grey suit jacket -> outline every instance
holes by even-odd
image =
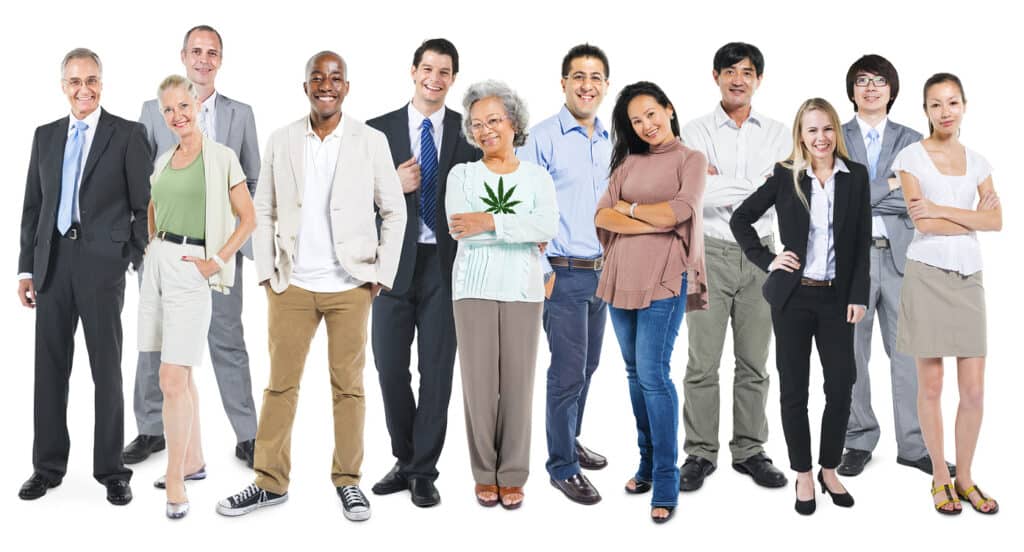
[[[231,99],[218,92],[216,102],[216,112],[215,131],[217,142],[231,148],[238,157],[242,168],[245,174],[250,195],[254,195],[260,172],[260,157],[253,111],[249,105]],[[139,121],[144,125],[154,160],[179,143],[178,137],[166,125],[160,111],[158,100],[152,99],[144,103]],[[247,240],[239,251],[250,259],[253,258],[251,240]]]
[[[897,271],[903,275],[906,262],[906,253],[914,233],[914,226],[907,213],[904,198],[901,189],[889,190],[888,179],[896,176],[891,168],[893,160],[902,149],[922,139],[922,135],[914,130],[888,120],[883,136],[877,168],[876,178],[870,182],[870,196],[872,215],[879,215],[883,218]],[[855,117],[843,125],[844,136],[851,159],[868,167],[867,153],[859,125]]]

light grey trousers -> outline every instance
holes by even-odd
[[[877,313],[884,349],[889,357],[897,450],[898,456],[909,460],[917,460],[927,454],[920,428],[917,410],[917,375],[915,362],[912,357],[898,352],[895,347],[899,304],[903,277],[896,269],[891,250],[871,247],[870,258],[871,288],[865,317],[855,326],[855,355],[857,378],[853,389],[851,410],[845,444],[846,448],[873,451],[880,437],[879,423],[872,408],[869,369],[873,328]]]
[[[257,417],[253,396],[248,357],[241,318],[243,304],[242,267],[242,253],[236,254],[235,281],[228,295],[212,291],[212,316],[207,340],[212,364],[221,396],[223,406],[239,442],[255,439],[257,427]],[[163,398],[159,385],[160,352],[140,352],[138,358],[134,394],[134,412],[139,433],[147,435],[163,435],[162,407]],[[139,271],[140,285],[142,280],[142,267]]]
[[[528,478],[534,377],[543,306],[543,302],[504,302],[481,299],[460,299],[453,302],[465,409],[465,417],[472,472],[476,483],[486,485],[523,486]]]

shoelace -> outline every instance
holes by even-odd
[[[237,494],[231,497],[232,504],[236,505],[244,502],[249,499],[249,498],[262,492],[262,490],[254,484],[250,484],[250,485]]]
[[[367,506],[367,504],[364,496],[359,487],[352,485],[342,487],[343,501],[351,507],[360,506]]]

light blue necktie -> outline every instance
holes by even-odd
[[[436,218],[436,203],[437,155],[436,147],[433,139],[432,124],[430,118],[424,118],[421,128],[420,151],[419,162],[421,170],[421,184],[419,208],[419,214],[424,223],[432,232],[436,232],[435,228]]]
[[[81,173],[82,155],[85,142],[85,135],[88,125],[83,121],[75,121],[74,130],[68,139],[64,153],[60,201],[57,216],[57,229],[61,235],[66,234],[72,223],[73,215],[76,210],[78,200],[79,180]]]
[[[870,179],[873,180],[876,178],[878,161],[880,156],[881,144],[879,134],[876,129],[872,128],[867,135],[868,140],[867,149],[867,157]]]

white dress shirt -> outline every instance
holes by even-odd
[[[202,129],[205,136],[217,142],[216,131],[216,100],[218,95],[215,90],[200,106],[200,116],[202,119]]]
[[[305,173],[300,223],[290,283],[308,291],[328,293],[347,291],[364,284],[348,275],[336,257],[330,215],[330,204],[334,177],[337,166],[343,134],[344,117],[338,126],[322,141],[308,122],[304,149]]]
[[[835,243],[833,227],[835,188],[835,176],[838,171],[850,172],[844,162],[837,157],[831,174],[823,186],[811,168],[806,168],[806,173],[811,179],[811,196],[808,200],[810,205],[810,221],[808,233],[808,242],[805,262],[804,277],[816,280],[835,280]]]
[[[408,107],[408,113],[410,144],[411,151],[418,163],[421,155],[421,136],[423,120],[427,118],[416,109],[410,100]],[[438,162],[440,157],[445,111],[445,107],[443,107],[429,116],[432,126],[432,133]],[[417,214],[417,218],[419,226],[419,234],[418,243],[431,244],[436,244],[436,236]],[[439,208],[445,199],[439,195],[441,180],[447,176],[438,173],[436,178],[435,187],[436,198],[435,203]]]
[[[860,129],[866,152],[868,151],[870,141],[868,137],[868,134],[872,128],[878,133],[878,139],[880,149],[884,137],[885,129],[887,122],[887,117],[883,117],[877,126],[873,127],[857,115],[856,120]],[[879,215],[872,216],[872,237],[888,237],[883,218]],[[877,170],[881,171],[883,167],[877,167]],[[866,167],[868,159],[865,159]]]
[[[705,236],[736,242],[728,223],[735,208],[760,186],[772,174],[776,163],[788,157],[792,152],[792,138],[786,126],[753,111],[743,125],[738,127],[719,104],[711,113],[690,122],[680,131],[684,145],[702,152],[707,156],[709,164],[717,169],[718,174],[707,176],[704,198],[703,221]],[[773,207],[753,226],[761,238],[771,236],[774,223],[775,211]]]

